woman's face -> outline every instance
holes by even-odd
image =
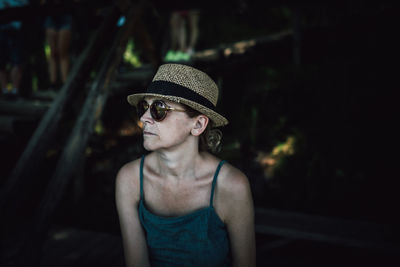
[[[145,149],[149,151],[153,151],[161,149],[169,149],[180,145],[184,143],[190,135],[192,129],[195,123],[195,119],[188,116],[186,112],[176,111],[168,111],[166,117],[160,122],[154,120],[150,113],[150,109],[148,109],[139,120],[143,123],[143,144]],[[177,103],[165,100],[161,100],[164,102],[171,108],[175,108],[179,110],[184,110],[183,106]],[[154,97],[147,97],[143,99],[150,105],[156,100],[159,100]]]

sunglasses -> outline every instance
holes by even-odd
[[[176,111],[185,112],[185,110],[182,110],[170,107],[164,102],[161,100],[155,100],[150,106],[145,100],[141,100],[137,105],[137,112],[140,119],[149,108],[150,108],[150,112],[151,116],[155,121],[159,122],[165,119],[166,116],[168,111]]]

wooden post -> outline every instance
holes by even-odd
[[[400,251],[400,246],[394,241],[398,239],[394,226],[388,225],[383,225],[370,222],[341,219],[280,210],[257,208],[255,210],[256,215],[255,217],[256,233],[261,234],[268,234],[275,235],[291,239],[295,239],[310,240],[325,243],[335,244],[342,246],[364,248],[372,248],[398,254]]]

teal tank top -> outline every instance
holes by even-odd
[[[213,207],[213,200],[214,190],[218,174],[220,169],[225,161],[220,162],[214,175],[211,191],[210,202],[209,206],[182,216],[172,217],[164,217],[153,214],[146,207],[144,202],[143,187],[143,173],[144,155],[141,160],[140,169],[140,191],[139,214],[140,221],[145,231],[149,255],[151,266],[222,266],[230,266],[231,262],[230,249],[228,234],[225,225],[218,216]]]

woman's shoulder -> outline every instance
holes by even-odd
[[[221,168],[220,172],[218,176],[218,184],[220,187],[228,192],[233,193],[238,193],[235,191],[240,190],[238,191],[245,189],[249,186],[249,182],[247,176],[240,170],[228,162],[225,162]]]
[[[214,203],[218,213],[221,219],[226,223],[230,221],[233,216],[237,216],[234,214],[242,214],[245,209],[252,203],[252,196],[249,181],[246,175],[241,171],[233,165],[226,161],[222,166],[218,175],[216,190],[217,191],[216,198]]]
[[[247,181],[247,179],[246,175],[233,165],[231,164],[227,161],[219,158],[213,155],[208,153],[204,153],[204,158],[208,159],[205,161],[209,162],[210,166],[215,166],[216,169],[218,165],[221,165],[221,167],[218,174],[218,184],[225,185],[230,185],[233,183],[238,183],[240,184]]]
[[[221,168],[218,175],[217,186],[221,199],[225,203],[230,203],[234,206],[236,201],[240,201],[247,200],[252,198],[250,186],[248,177],[240,170],[236,167],[228,162],[225,162]],[[228,199],[230,201],[224,201]]]
[[[119,169],[117,177],[121,177],[121,179],[129,179],[129,177],[136,176],[140,175],[139,174],[141,158],[137,158],[139,159],[136,159],[127,163],[126,163]]]
[[[122,193],[122,194],[130,192],[130,193],[135,192],[139,193],[140,187],[140,166],[141,158],[137,158],[139,159],[134,160],[123,165],[118,172],[116,179],[116,187],[117,193]],[[133,195],[137,195],[139,194],[135,194]]]

